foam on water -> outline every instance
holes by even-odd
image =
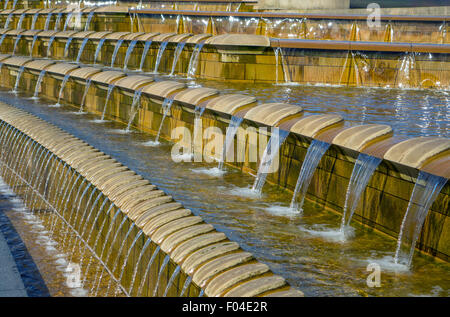
[[[354,235],[354,229],[350,227],[343,231],[338,228],[329,228],[323,225],[316,225],[312,228],[308,228],[304,226],[300,226],[298,227],[301,231],[305,232],[310,235],[324,239],[333,242],[344,243]]]
[[[225,174],[226,172],[227,171],[217,168],[219,167],[215,167],[213,168],[205,168],[191,169],[192,172],[198,174],[204,174],[210,176],[219,177]]]
[[[241,187],[234,186],[233,188],[229,190],[229,192],[231,195],[249,198],[256,199],[261,198],[262,194],[262,193],[255,190],[251,187],[245,187],[241,188]]]
[[[296,210],[288,206],[276,205],[272,205],[264,209],[266,210],[266,211],[273,215],[277,216],[290,217],[294,217],[300,215],[300,213]]]
[[[147,146],[154,147],[159,146],[161,143],[158,141],[149,141],[142,143],[143,146]]]

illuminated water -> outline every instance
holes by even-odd
[[[62,128],[112,156],[146,178],[211,224],[241,245],[243,249],[252,252],[258,260],[268,264],[274,272],[286,278],[288,282],[304,291],[307,296],[367,296],[407,296],[432,295],[449,296],[449,265],[416,252],[414,256],[410,271],[402,271],[393,261],[396,248],[396,240],[373,232],[354,223],[354,236],[345,242],[325,238],[316,232],[339,227],[342,215],[333,214],[305,200],[303,215],[286,213],[292,195],[267,183],[260,197],[244,197],[231,192],[237,189],[250,188],[255,178],[226,166],[227,172],[220,177],[199,173],[192,173],[193,168],[214,168],[216,163],[175,163],[170,158],[171,144],[163,141],[159,147],[146,147],[141,144],[154,137],[144,133],[114,134],[105,132],[112,129],[123,129],[125,125],[109,122],[100,125],[91,121],[99,117],[93,115],[77,116],[73,115],[74,108],[63,104],[60,108],[49,108],[46,102],[33,102],[6,92],[0,94],[0,100],[26,110]],[[315,93],[309,91],[309,95],[324,100],[350,100],[349,96],[359,100],[361,94],[370,94],[370,90],[341,90],[340,94],[330,94],[331,88],[315,88]],[[371,288],[366,285],[367,265],[373,262],[380,264],[382,272],[380,288]],[[374,104],[379,106],[400,92],[377,90],[385,99]],[[356,118],[358,110],[346,103],[344,115]],[[443,94],[431,92],[428,98],[438,106]],[[425,92],[410,91],[402,97],[409,101]],[[316,104],[315,109],[333,109],[333,104],[329,103]],[[307,100],[307,96],[295,95],[296,100]],[[418,103],[417,99],[414,103],[404,103],[413,109]],[[371,98],[365,98],[366,103],[377,99],[373,93]],[[400,131],[408,131],[405,126],[399,125]],[[32,243],[34,238],[26,238],[26,243]],[[141,285],[134,285],[134,295]],[[289,98],[294,98],[294,92],[288,92]],[[51,271],[45,280],[53,278]],[[272,87],[272,91],[286,88]],[[148,263],[149,259],[142,259],[142,263]],[[308,86],[300,89],[308,91]],[[313,110],[313,101],[309,102]],[[344,105],[335,108],[344,109]],[[37,262],[47,260],[42,258]]]

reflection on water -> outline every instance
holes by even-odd
[[[296,104],[304,108],[306,115],[313,114],[333,113],[341,115],[346,120],[348,125],[353,125],[374,123],[391,125],[395,135],[402,135],[411,137],[424,136],[431,136],[450,137],[450,99],[447,91],[402,89],[364,88],[294,85],[286,86],[281,85],[257,84],[247,85],[209,81],[208,82],[197,79],[197,83],[204,84],[205,87],[217,88],[223,93],[242,93],[256,96],[259,102],[279,102]]]
[[[148,147],[141,145],[151,137],[142,133],[117,134],[105,133],[112,129],[124,129],[123,125],[112,122],[97,124],[91,121],[97,116],[92,115],[76,116],[70,113],[75,109],[65,106],[50,109],[43,103],[35,103],[7,93],[0,93],[0,99],[32,113],[60,127],[112,156],[152,182],[185,206],[225,233],[230,239],[238,242],[244,249],[253,253],[258,260],[268,264],[274,272],[283,276],[294,286],[300,288],[307,296],[367,296],[410,296],[437,295],[448,296],[450,283],[449,272],[450,266],[427,256],[416,253],[410,271],[404,272],[390,269],[396,246],[396,241],[354,224],[354,236],[344,242],[332,241],[311,233],[330,228],[338,229],[342,217],[324,210],[305,201],[303,216],[291,213],[287,210],[292,195],[269,184],[265,185],[262,197],[240,195],[239,190],[250,188],[255,178],[225,166],[227,172],[219,177],[213,173],[193,173],[192,169],[213,169],[217,164],[174,162],[170,159],[171,144],[163,141],[159,147]],[[337,103],[354,98],[367,101],[367,97],[355,96],[350,91],[342,90],[342,94],[324,94],[325,90],[317,89],[316,103],[321,98],[335,99],[335,106],[330,102],[323,102],[323,108],[338,110]],[[377,262],[381,267],[381,288],[369,288],[365,282],[368,275],[367,264]],[[320,107],[301,93],[292,93],[290,98],[295,98],[306,108]],[[386,107],[373,91],[367,91],[372,97],[374,107],[393,111],[393,106]],[[394,93],[377,90],[381,95]],[[352,117],[352,111],[349,105],[347,115]],[[310,89],[310,97],[314,95],[314,89]],[[308,102],[312,107],[307,107],[303,102]],[[410,94],[404,97],[413,100]],[[437,95],[429,98],[439,99]],[[297,89],[309,90],[305,87]],[[296,92],[297,87],[291,89]]]

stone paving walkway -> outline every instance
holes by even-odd
[[[19,272],[15,261],[12,255],[8,245],[5,238],[1,232],[0,234],[0,297],[26,297],[27,293]]]

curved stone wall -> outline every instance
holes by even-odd
[[[96,32],[92,31],[66,32],[36,30],[30,31],[3,28],[0,32],[0,53],[61,59],[86,63],[102,63],[103,65],[152,72],[157,68],[158,72],[179,74],[223,81],[249,82],[319,84],[366,87],[405,88],[425,88],[444,89],[450,86],[450,45],[391,43],[337,41],[270,39],[266,36],[234,34],[212,36],[211,34],[194,35],[190,33]],[[174,60],[175,52],[181,47],[178,60]],[[199,58],[193,60],[195,53]],[[410,65],[407,70],[404,65]]]
[[[290,288],[283,278],[272,274],[267,266],[256,261],[251,254],[240,249],[238,244],[228,240],[224,234],[217,231],[149,182],[110,157],[67,133],[25,112],[0,102],[0,141],[1,148],[0,171],[3,178],[16,188],[33,188],[35,195],[24,195],[25,203],[36,205],[33,197],[51,211],[56,213],[85,239],[91,250],[102,262],[126,295],[155,296],[181,296],[197,296],[203,293],[207,296],[303,296],[300,291]],[[100,243],[89,238],[82,224],[91,224],[99,233]],[[117,239],[108,240],[112,235],[102,223],[108,223]],[[178,270],[182,270],[175,280],[168,284],[173,273]],[[105,241],[109,251],[105,252],[100,248]],[[95,198],[96,204],[86,198],[90,195]],[[146,262],[140,260],[152,258],[153,262]],[[80,196],[82,189],[86,195]]]
[[[294,189],[307,150],[313,140],[317,139],[332,144],[321,160],[308,189],[307,199],[314,201],[335,212],[342,212],[345,201],[345,193],[355,161],[361,152],[383,159],[365,190],[362,207],[356,209],[354,219],[396,238],[417,177],[420,170],[449,179],[448,161],[450,145],[448,139],[430,138],[419,138],[408,140],[392,137],[391,127],[383,125],[368,125],[346,128],[341,117],[336,115],[322,115],[304,116],[301,107],[283,104],[258,104],[254,98],[237,95],[222,95],[217,90],[206,88],[188,88],[183,84],[171,81],[155,82],[140,75],[130,75],[117,71],[103,71],[90,67],[79,67],[72,71],[74,76],[69,79],[63,91],[61,100],[76,107],[82,102],[80,91],[84,90],[87,79],[92,83],[85,100],[84,109],[97,114],[105,113],[105,117],[124,123],[129,123],[136,128],[147,132],[156,133],[161,125],[161,137],[170,140],[174,139],[171,132],[175,127],[186,127],[193,133],[196,107],[205,108],[202,118],[203,130],[214,125],[225,131],[233,115],[244,119],[239,129],[234,153],[241,156],[243,160],[229,163],[247,172],[256,173],[260,161],[250,161],[247,154],[252,146],[260,153],[265,150],[265,142],[254,141],[270,135],[270,131],[259,135],[256,129],[253,135],[239,139],[239,133],[248,133],[248,127],[276,127],[291,132],[280,150],[280,171],[268,175],[267,180],[290,190]],[[450,188],[447,182],[428,214],[416,248],[448,261],[448,209]],[[25,70],[17,87],[31,91],[35,88],[39,72],[28,67],[30,59],[8,58],[4,56],[1,77],[5,86],[13,88],[16,82],[17,74],[22,64]],[[61,82],[67,74],[73,74],[66,70],[65,62],[49,66],[41,87],[40,95],[54,100],[58,100]],[[138,89],[142,91],[140,103],[134,120],[130,122],[133,97]],[[162,125],[163,111],[161,105],[165,98],[174,98],[173,106]],[[115,85],[109,102],[105,100],[108,88]]]

